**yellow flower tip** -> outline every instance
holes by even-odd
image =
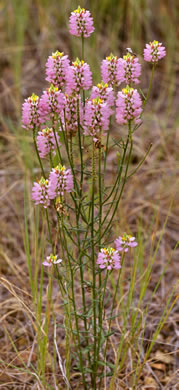
[[[93,104],[96,105],[104,103],[103,102],[103,100],[98,97],[97,97],[93,99],[92,100]]]
[[[134,89],[128,86],[127,87],[122,89],[122,91],[126,96],[129,92],[130,94]]]
[[[52,53],[52,58],[55,59],[58,57],[62,57],[64,54],[64,52],[59,52],[58,50],[54,53]]]
[[[108,61],[115,60],[117,59],[117,56],[114,56],[112,52],[110,55],[111,56],[106,57],[107,62]]]
[[[47,88],[47,91],[52,92],[50,91],[57,92],[58,92],[58,87],[56,87],[52,84],[51,83],[50,88]]]
[[[125,60],[132,59],[135,57],[129,53],[127,53],[127,54],[123,56],[124,61]]]
[[[39,181],[38,180],[39,184],[45,185],[48,185],[48,179],[46,179],[42,176],[40,180]]]
[[[127,94],[128,92],[127,88],[123,88],[122,91],[124,94]]]
[[[97,88],[102,89],[103,88],[107,88],[108,86],[108,84],[103,82],[102,80],[102,82],[97,84]]]
[[[31,97],[31,100],[34,102],[38,101],[39,97],[33,93]]]
[[[64,171],[66,170],[66,167],[61,165],[62,164],[58,164],[55,168],[56,171],[61,171],[59,172]]]
[[[77,66],[85,64],[84,63],[84,62],[82,59],[80,62],[79,57],[78,59],[77,57],[75,62],[73,62],[73,66],[77,67]]]
[[[81,14],[79,13],[85,12],[85,9],[80,7],[79,5],[78,8],[72,12],[76,13]]]

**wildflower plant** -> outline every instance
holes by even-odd
[[[39,347],[42,364],[39,371],[45,386],[45,363],[46,359],[49,321],[52,311],[53,284],[58,284],[64,309],[66,340],[66,367],[63,375],[67,388],[70,388],[70,363],[73,356],[81,376],[84,389],[101,389],[104,372],[108,366],[106,359],[111,332],[112,318],[120,283],[120,278],[126,255],[134,260],[134,249],[138,244],[134,236],[124,233],[119,223],[120,237],[115,237],[112,227],[129,175],[130,162],[133,148],[133,135],[143,120],[144,108],[150,92],[151,82],[146,97],[133,87],[140,82],[141,68],[138,58],[129,53],[119,58],[112,54],[102,61],[101,68],[102,80],[96,86],[92,86],[92,72],[86,60],[84,50],[84,41],[94,30],[93,20],[90,12],[79,7],[70,15],[70,33],[82,40],[82,59],[77,59],[70,64],[69,56],[58,50],[49,57],[46,64],[46,79],[50,84],[40,98],[34,94],[25,100],[22,110],[22,122],[25,129],[32,131],[35,150],[38,158],[42,176],[35,181],[32,190],[32,201],[41,207],[47,221],[48,235],[42,258],[42,266],[49,267],[48,305],[45,320],[44,332],[39,342]],[[113,185],[109,187],[107,175],[108,153],[112,138],[111,117],[115,118],[120,138],[116,142],[120,162]],[[159,59],[165,55],[165,50],[161,44],[155,41],[147,45],[144,51],[144,60],[151,62],[154,70]],[[117,278],[114,290],[107,333],[104,321],[105,316],[107,285],[111,277]],[[75,282],[79,280],[80,300],[75,293]],[[118,366],[114,365],[112,375],[115,381]],[[125,134],[123,139],[120,126],[124,126]],[[144,162],[149,152],[149,148],[139,166]],[[38,321],[38,331],[41,332],[41,323]],[[86,99],[84,91],[90,90]]]

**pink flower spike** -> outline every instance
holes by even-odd
[[[41,178],[39,182],[35,182],[34,185],[32,189],[32,199],[34,200],[35,204],[36,205],[40,204],[45,208],[46,208],[50,205],[50,201],[48,193],[48,188],[49,184],[48,180],[47,180],[42,177]]]
[[[37,95],[33,94],[32,95],[32,96],[26,99],[22,106],[22,127],[26,129],[34,129],[34,128],[39,126],[41,121],[40,119],[39,106],[39,98]]]
[[[49,55],[46,65],[46,80],[53,84],[54,86],[59,88],[61,90],[63,87],[66,81],[66,76],[67,70],[70,64],[70,62],[67,55],[66,55],[62,52],[57,51],[50,56]]]
[[[70,33],[75,36],[79,37],[83,35],[85,38],[90,36],[94,30],[93,22],[93,18],[91,16],[90,12],[79,6],[78,7],[78,8],[72,12],[69,21]]]
[[[132,237],[132,236],[125,233],[124,234],[123,236],[119,236],[115,241],[116,248],[119,252],[120,251],[128,252],[128,248],[136,247],[139,244],[135,241],[135,237]]]
[[[75,62],[74,61],[70,67],[68,67],[68,68],[66,76],[66,94],[70,94],[74,92],[78,94],[79,94],[81,89],[87,90],[91,87],[92,83],[92,74],[89,65],[82,60],[81,61],[77,58]]]
[[[122,89],[122,91],[118,92],[116,104],[116,117],[117,123],[122,124],[127,124],[129,120],[130,121],[134,120],[136,124],[139,123],[140,119],[140,115],[142,112],[142,101],[140,96],[137,90],[129,87],[128,85],[127,87]]]
[[[45,92],[44,90],[42,97],[40,98],[39,107],[41,122],[43,122],[43,123],[47,120],[53,119],[57,116],[55,115],[60,115],[64,107],[65,102],[64,95],[63,93],[58,90],[58,88],[51,85]]]
[[[106,59],[102,61],[101,66],[101,70],[102,80],[112,86],[120,85],[120,83],[117,78],[118,66],[118,58],[111,53],[111,55],[107,57],[106,58]]]
[[[101,269],[107,268],[109,270],[113,269],[117,269],[121,268],[120,259],[120,257],[118,251],[112,248],[102,248],[98,255],[97,262],[97,263]]]
[[[53,255],[53,253],[51,253],[48,257],[47,255],[47,259],[42,263],[44,266],[51,267],[53,263],[54,264],[58,264],[62,262],[62,259],[57,259],[57,255]]]
[[[156,63],[166,55],[166,50],[164,46],[161,45],[163,44],[155,40],[154,41],[149,43],[150,44],[146,44],[146,48],[144,50],[144,60],[148,62],[155,63]]]
[[[134,56],[129,53],[126,53],[128,54],[122,57],[124,58],[119,58],[117,72],[117,79],[119,83],[124,82],[129,85],[134,84],[138,84],[139,82],[139,78],[141,74],[141,66],[137,57]]]
[[[98,97],[98,98],[102,99],[105,104],[106,102],[108,106],[111,107],[114,105],[114,92],[112,87],[109,87],[107,83],[103,83],[105,82],[103,80],[102,82],[93,87],[92,90],[90,98],[90,100],[92,100]],[[111,115],[113,111],[111,109]]]
[[[84,125],[84,134],[86,135],[90,135],[94,138],[93,139],[95,143],[99,138],[99,141],[101,141],[101,135],[109,129],[109,118],[111,114],[111,109],[106,102],[105,104],[104,101],[98,97],[95,99],[89,100],[86,104],[85,108]]]
[[[37,145],[40,157],[43,158],[45,158],[50,152],[50,151],[54,152],[55,151],[57,147],[56,142],[53,131],[52,129],[47,127],[48,128],[42,129],[42,130],[38,132],[37,139]],[[59,141],[59,137],[58,134],[56,134],[57,142],[59,146],[61,145]]]
[[[79,107],[80,123],[82,123],[83,117],[83,110],[81,102],[81,97],[78,95],[74,93],[70,95],[65,94],[65,109],[62,115],[62,120],[63,126],[67,133],[67,137],[70,136],[75,136],[78,130],[78,126],[77,109],[77,103],[79,99]]]
[[[58,196],[63,196],[65,191],[68,192],[72,192],[73,188],[73,177],[70,169],[66,169],[66,167],[60,164],[55,168],[53,168],[50,174],[49,179],[49,183],[48,194],[50,199],[54,199]]]

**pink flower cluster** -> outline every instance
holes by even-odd
[[[107,268],[109,270],[116,269],[120,269],[121,267],[121,262],[120,264],[121,257],[119,253],[120,252],[124,253],[128,252],[128,249],[131,248],[136,247],[138,244],[135,239],[136,238],[131,236],[125,233],[123,236],[120,236],[114,241],[116,246],[116,250],[111,247],[106,248],[102,248],[98,254],[97,263],[99,266],[99,268],[103,269]]]
[[[37,139],[37,145],[40,157],[43,158],[45,158],[50,152],[51,151],[55,151],[57,147],[56,142],[52,128],[48,128],[48,127],[38,132]],[[56,137],[58,145],[60,146],[59,137],[57,133],[56,136]]]
[[[55,168],[53,168],[50,174],[49,179],[49,183],[48,194],[50,199],[54,199],[58,196],[63,196],[65,191],[70,193],[73,189],[73,179],[72,174],[70,169],[66,169],[66,167],[60,164]]]
[[[57,256],[58,255],[53,255],[53,253],[52,253],[48,256],[47,256],[46,260],[42,263],[44,266],[51,267],[53,263],[54,264],[56,264],[54,265],[61,263],[62,261],[62,259],[58,259]]]
[[[81,89],[88,90],[92,85],[92,74],[89,65],[82,60],[81,61],[77,58],[75,62],[72,62],[72,65],[68,67],[68,68],[66,76],[66,90],[67,94],[70,94],[74,92],[79,93]]]
[[[53,84],[54,86],[60,88],[58,89],[62,89],[66,80],[66,73],[68,68],[70,64],[70,62],[67,55],[66,55],[62,52],[57,51],[51,55],[48,59],[46,65],[46,80]]]
[[[111,107],[114,105],[114,92],[112,87],[109,87],[107,83],[103,83],[105,82],[103,80],[102,82],[97,84],[97,86],[93,86],[91,94],[91,100],[96,98],[98,97],[103,100],[104,103],[107,103],[108,106]],[[111,112],[112,114],[112,111]]]
[[[69,20],[70,32],[73,35],[79,37],[83,35],[85,37],[89,37],[94,30],[93,22],[93,18],[91,16],[90,12],[79,6],[77,9],[72,12]]]
[[[121,268],[120,259],[120,257],[118,251],[110,247],[108,248],[104,248],[99,252],[97,260],[97,263],[101,269],[107,268],[107,270],[117,269]]]
[[[65,103],[64,94],[58,90],[58,88],[52,85],[45,91],[44,91],[39,103],[39,111],[41,119],[44,122],[51,119],[54,119],[55,117],[60,115],[64,107]]]
[[[144,50],[144,60],[148,62],[156,63],[166,55],[166,51],[164,46],[162,46],[162,43],[157,42],[159,41],[153,40],[155,41],[148,43],[150,44],[146,44],[146,48]]]
[[[34,185],[32,189],[32,199],[34,200],[35,204],[36,205],[40,204],[45,208],[46,208],[51,205],[50,204],[50,200],[54,199],[59,196],[64,196],[65,191],[66,192],[72,192],[73,188],[73,179],[72,174],[70,169],[66,169],[66,167],[59,164],[55,169],[54,167],[50,173],[48,181],[42,177],[39,182],[35,182]]]
[[[40,204],[45,208],[46,208],[50,205],[50,201],[48,192],[49,186],[49,181],[42,177],[41,178],[39,182],[35,182],[33,187],[32,190],[32,199],[34,200],[35,204],[36,205]]]
[[[102,131],[107,131],[109,128],[109,118],[111,114],[111,110],[107,103],[104,103],[104,101],[98,97],[95,99],[89,100],[86,104],[85,110],[84,123],[84,134],[87,135],[91,135],[95,142],[102,135]]]
[[[135,123],[140,123],[140,115],[142,112],[142,101],[140,96],[137,90],[129,87],[128,85],[126,88],[122,89],[122,91],[118,92],[116,104],[116,119],[119,124],[127,124],[129,120],[130,121],[135,120]]]
[[[33,93],[31,97],[27,98],[23,104],[22,109],[22,121],[23,125],[22,127],[26,129],[34,129],[34,128],[39,126],[41,121],[39,111],[39,97]]]
[[[139,244],[135,241],[135,237],[132,236],[125,233],[123,236],[119,236],[115,241],[116,248],[119,252],[120,251],[128,252],[128,248],[132,248],[137,246]]]
[[[134,56],[129,53],[126,53],[128,54],[122,57],[124,58],[119,58],[118,63],[117,75],[117,79],[119,83],[125,82],[126,84],[131,85],[131,83],[138,84],[139,82],[139,78],[141,74],[141,66],[137,57]]]
[[[78,108],[78,101],[79,103],[79,109],[80,123],[82,123],[83,117],[83,111],[81,102],[81,98],[79,95],[73,94],[69,95],[65,94],[65,109],[62,118],[62,122],[64,127],[67,134],[67,136],[75,136],[78,130],[78,116],[77,112]]]
[[[118,85],[118,76],[117,78],[118,72],[118,63],[119,61],[117,56],[114,56],[111,52],[111,55],[107,57],[106,58],[106,59],[102,61],[101,67],[101,71],[102,79],[105,83],[107,83],[112,86],[114,86]]]
[[[137,57],[133,54],[132,50],[128,48],[128,53],[121,58],[111,54],[104,59],[101,64],[101,68],[102,82],[92,87],[92,75],[89,64],[77,58],[75,62],[70,63],[68,56],[57,50],[49,57],[46,63],[46,80],[51,83],[50,87],[42,94],[41,98],[34,94],[25,100],[22,109],[22,126],[27,129],[40,130],[37,136],[37,142],[40,155],[43,159],[49,152],[50,148],[55,149],[55,145],[52,132],[46,133],[40,127],[50,126],[46,121],[51,121],[51,126],[62,124],[68,136],[75,136],[78,127],[77,106],[79,101],[80,127],[84,130],[84,134],[92,136],[94,140],[99,138],[109,127],[109,117],[113,112],[112,108],[116,105],[116,119],[119,124],[125,124],[132,120],[136,123],[140,123],[140,118],[142,111],[142,101],[137,89],[130,88],[132,84],[138,84],[141,73],[141,66]],[[80,37],[89,37],[94,30],[93,21],[90,12],[79,6],[77,9],[72,12],[69,21],[71,34]],[[155,64],[167,54],[165,48],[159,41],[153,41],[146,45],[144,52],[144,59]],[[90,97],[82,107],[80,95],[82,91],[92,88]],[[127,86],[117,93],[117,99],[115,99],[115,90],[123,81]]]

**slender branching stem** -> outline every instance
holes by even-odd
[[[128,126],[128,136],[130,144],[130,148],[129,153],[127,160],[125,172],[123,182],[122,184],[120,193],[116,203],[111,217],[107,225],[102,234],[102,237],[106,236],[105,235],[111,227],[112,222],[117,210],[120,200],[122,196],[127,179],[128,170],[131,158],[133,147],[133,142],[131,130],[131,121],[129,121]],[[104,219],[103,222],[104,224]]]
[[[92,194],[91,221],[91,243],[92,271],[92,277],[93,281],[92,290],[93,312],[93,335],[94,339],[93,344],[93,355],[94,353],[93,360],[93,386],[94,390],[96,390],[96,377],[97,371],[96,373],[97,367],[96,354],[97,350],[96,348],[97,346],[97,339],[96,341],[97,336],[96,305],[96,270],[95,253],[95,249],[94,238],[95,234],[94,229],[94,213],[95,203],[94,199],[95,191],[96,166],[95,146],[93,141],[92,152]]]
[[[46,179],[46,177],[42,162],[40,157],[36,141],[35,127],[33,130],[33,139],[36,152],[38,159],[41,169],[42,173],[44,178]]]
[[[144,111],[145,107],[145,106],[148,100],[150,93],[152,85],[154,74],[156,66],[156,65],[154,62],[152,69],[151,77],[150,79],[149,86],[148,88],[146,97],[143,103],[143,109],[141,115],[141,117]]]
[[[58,153],[59,159],[62,166],[63,164],[63,163],[60,150],[59,145],[57,140],[56,131],[54,127],[53,128],[53,132],[55,140]]]
[[[87,390],[87,386],[86,384],[84,368],[82,355],[82,351],[80,337],[80,333],[78,320],[78,316],[77,312],[75,295],[74,286],[74,273],[69,254],[67,246],[67,244],[65,232],[63,219],[63,215],[61,215],[61,229],[62,231],[64,248],[67,254],[68,262],[70,273],[71,290],[72,294],[72,300],[74,312],[77,337],[78,350],[80,367],[80,372],[82,373],[82,377],[84,390]]]

